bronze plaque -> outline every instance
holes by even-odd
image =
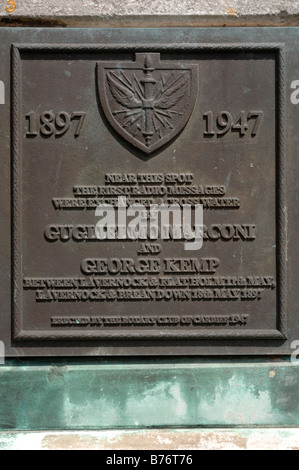
[[[165,30],[43,30],[1,29],[0,36],[2,98],[0,132],[2,152],[1,218],[2,222],[1,258],[2,300],[1,322],[2,338],[8,355],[52,356],[85,355],[269,355],[290,354],[296,341],[295,290],[290,291],[297,267],[295,255],[296,213],[296,178],[295,157],[299,150],[296,129],[298,122],[299,96],[294,57],[299,34],[296,29],[219,30],[215,29]],[[203,219],[199,226],[196,217],[203,210]]]

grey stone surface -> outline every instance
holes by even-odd
[[[298,13],[299,2],[290,0],[276,1],[263,0],[258,2],[250,0],[223,0],[213,1],[202,0],[198,1],[194,0],[142,0],[127,0],[123,1],[111,0],[75,0],[68,2],[63,2],[56,0],[15,0],[19,15],[30,15],[34,14],[39,15],[74,15],[79,16],[88,12],[97,15],[167,15],[171,14],[188,15],[208,15],[221,14],[226,15],[232,13],[231,10],[235,9],[238,14],[265,14],[278,13],[282,11],[293,13]]]
[[[285,0],[281,1],[263,0],[258,2],[251,0],[220,0],[216,1],[208,0],[179,0],[126,0],[122,1],[112,0],[75,0],[68,2],[62,2],[59,0],[15,0],[18,12],[21,15],[64,15],[80,15],[88,13],[98,15],[143,15],[162,14],[197,15],[232,14],[234,9],[236,14],[270,14],[285,11],[291,14],[298,13],[299,5],[299,1]]]
[[[156,23],[166,26],[181,25],[234,25],[248,24],[259,25],[259,18],[264,24],[293,25],[299,23],[299,0],[283,0],[279,1],[267,0],[261,0],[257,2],[253,0],[166,0],[73,0],[66,2],[59,0],[2,0],[0,8],[0,22],[5,25],[9,22],[21,24],[27,21],[52,21],[54,26],[56,21],[68,25],[76,24],[80,25],[87,24],[93,25],[126,26],[151,26]]]

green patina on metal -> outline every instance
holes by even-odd
[[[210,361],[176,360],[132,361],[128,360],[103,362],[90,361],[88,365],[73,360],[40,361],[9,361],[0,368],[0,430],[98,429],[125,428],[210,426],[299,426],[299,384],[298,365],[283,360],[262,362],[258,361]]]

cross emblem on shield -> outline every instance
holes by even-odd
[[[188,123],[195,105],[198,89],[198,65],[160,61],[160,53],[136,53],[136,62],[98,62],[98,85],[101,104],[107,119],[112,126],[126,141],[148,154],[152,153],[173,140]]]

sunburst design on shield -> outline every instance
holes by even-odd
[[[195,105],[198,89],[198,66],[191,64],[178,64],[170,62],[160,62],[160,53],[136,53],[136,62],[98,62],[98,83],[101,105],[108,120],[115,130],[127,141],[144,152],[149,154],[160,148],[175,138],[186,125],[190,118]]]

